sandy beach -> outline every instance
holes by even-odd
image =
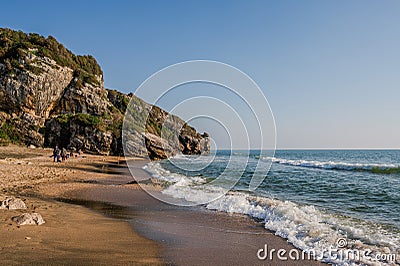
[[[49,157],[52,153],[51,149],[28,149],[15,146],[0,147],[1,189],[0,199],[11,196],[23,199],[27,206],[28,210],[0,210],[1,219],[0,228],[0,265],[149,265],[163,265],[159,252],[159,244],[138,235],[126,221],[105,216],[88,208],[74,204],[63,203],[52,199],[62,197],[64,191],[60,190],[61,186],[66,190],[87,186],[85,180],[93,178],[100,179],[110,175],[104,172],[104,168],[112,161],[118,161],[118,158],[87,155],[83,158],[74,158],[62,163],[54,163]],[[24,212],[40,212],[46,223],[40,226],[32,225],[17,226],[10,218]]]
[[[313,261],[280,261],[276,257],[272,260],[260,261],[257,257],[257,251],[267,244],[269,248],[289,250],[295,248],[285,240],[264,229],[262,225],[245,216],[210,211],[197,207],[190,208],[173,206],[161,202],[148,195],[133,180],[122,159],[117,157],[87,155],[56,164],[52,162],[50,149],[29,149],[11,146],[0,148],[1,180],[1,197],[14,196],[24,199],[30,212],[34,210],[42,215],[46,223],[39,226],[18,226],[10,219],[22,211],[1,210],[0,248],[3,255],[0,260],[0,265],[67,265],[158,265],[162,264],[175,265],[289,265],[316,265],[321,263]],[[137,159],[134,169],[135,178],[139,180],[147,180],[150,176],[140,168],[147,162]],[[157,192],[159,188],[147,184],[147,188]]]

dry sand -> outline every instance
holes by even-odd
[[[13,214],[9,211],[0,210],[1,216],[0,233],[1,265],[19,264],[24,265],[30,264],[117,265],[147,265],[167,264],[176,265],[323,265],[314,261],[280,261],[275,258],[273,261],[259,261],[255,253],[266,244],[271,248],[288,250],[295,248],[283,239],[264,229],[262,225],[245,216],[214,212],[198,208],[178,207],[162,203],[145,193],[138,184],[131,184],[132,178],[120,158],[114,157],[88,156],[84,158],[75,158],[64,163],[53,163],[49,157],[51,150],[30,150],[14,147],[2,148],[0,150],[0,166],[3,170],[0,176],[2,192],[0,196],[11,195],[22,195],[30,207],[31,212],[34,208],[46,219],[46,224],[39,226],[23,226],[19,228],[9,220]],[[138,159],[133,170],[136,179],[145,180],[150,176],[140,168],[147,162]],[[157,192],[159,188],[148,185],[147,188]],[[24,159],[19,159],[20,152],[26,155]],[[7,160],[3,160],[4,154],[9,156]]]
[[[110,175],[107,171],[107,165],[118,161],[118,158],[86,155],[86,158],[77,158],[71,159],[64,163],[53,163],[50,157],[52,151],[48,149],[38,149],[32,150],[14,146],[0,147],[0,199],[10,196],[16,196],[25,200],[29,209],[22,211],[0,210],[0,265],[146,265],[159,265],[163,264],[159,257],[159,251],[158,244],[141,236],[134,232],[129,224],[123,220],[110,218],[78,205],[64,203],[48,199],[48,195],[61,198],[64,192],[60,188],[60,184],[69,184],[65,190],[85,187],[90,185],[87,180],[101,179]],[[17,226],[10,218],[26,211],[30,212],[35,211],[42,215],[46,223],[39,226],[31,225]]]

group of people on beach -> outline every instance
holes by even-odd
[[[56,146],[53,151],[53,161],[56,162],[63,162],[70,158],[74,158],[74,153],[72,148],[69,152],[65,147],[61,148],[58,148],[60,147]],[[82,153],[80,149],[79,148],[77,156],[76,154],[75,157],[80,156]]]

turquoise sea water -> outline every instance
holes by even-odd
[[[202,157],[197,157],[195,161],[188,155],[150,164],[145,168],[157,178],[168,181],[164,193],[170,196],[194,202],[202,202],[206,197],[212,198],[214,192],[218,190],[218,183],[213,184],[212,189],[199,187],[199,183],[210,182],[222,173],[235,173],[235,163],[247,161],[247,165],[238,182],[228,194],[203,205],[208,209],[246,214],[262,222],[266,228],[285,238],[299,248],[305,250],[312,250],[323,255],[324,250],[335,245],[340,238],[346,238],[347,244],[346,249],[368,251],[375,255],[381,253],[398,255],[400,244],[400,175],[396,170],[400,165],[400,150],[278,150],[273,157],[262,157],[259,151],[218,151],[210,164],[203,169],[196,169],[195,164],[203,161]],[[340,265],[349,265],[370,264],[369,259],[334,258],[322,255],[321,260]],[[255,175],[266,178],[254,192],[247,191],[250,179]],[[381,265],[394,263],[387,259],[379,259]],[[255,171],[257,163],[265,171]],[[232,162],[228,168],[228,161]]]

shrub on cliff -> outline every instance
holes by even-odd
[[[14,126],[12,126],[7,122],[5,122],[0,128],[0,146],[4,145],[8,145],[10,143],[19,143],[20,139],[20,135],[19,134],[16,130]]]
[[[101,117],[96,115],[92,115],[88,114],[79,113],[77,114],[69,114],[61,115],[56,118],[58,122],[62,125],[67,125],[71,122],[69,121],[74,121],[84,126],[99,128],[103,125],[103,121]]]
[[[61,44],[53,37],[49,36],[46,38],[38,34],[34,33],[27,34],[21,31],[16,31],[9,29],[0,28],[0,63],[3,63],[6,67],[8,71],[12,71],[12,68],[21,69],[25,69],[25,64],[21,62],[25,57],[27,50],[41,57],[47,57],[55,61],[58,65],[68,67],[74,70],[75,76],[76,77],[86,82],[96,85],[100,85],[95,77],[104,75],[94,56],[88,55],[75,55]],[[34,69],[31,71],[37,74],[39,70]],[[27,68],[33,68],[27,64]]]

